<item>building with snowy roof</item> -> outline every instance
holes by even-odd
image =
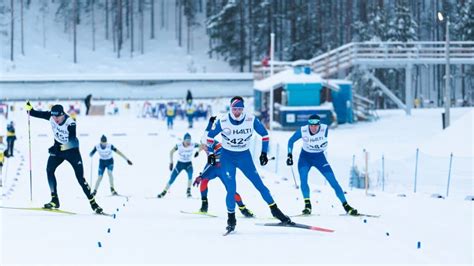
[[[303,64],[295,64],[300,61],[295,61],[293,67],[270,76],[264,79],[254,81],[254,97],[255,111],[258,117],[268,125],[270,118],[269,116],[271,92],[273,89],[273,128],[292,129],[302,126],[307,123],[307,118],[312,114],[317,114],[321,116],[323,123],[330,125],[334,123],[340,124],[353,122],[352,97],[352,84],[349,80],[331,79],[324,79],[319,75],[312,72],[310,67]]]

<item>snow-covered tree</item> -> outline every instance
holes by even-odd
[[[224,60],[228,62],[232,66],[239,67],[242,72],[247,55],[244,52],[246,48],[245,41],[245,36],[242,36],[242,29],[243,19],[242,15],[243,5],[243,0],[229,0],[217,14],[208,17],[207,26],[211,38],[218,40],[216,44],[213,45],[211,52],[215,52],[223,56]]]
[[[360,20],[356,21],[353,26],[355,34],[353,40],[354,41],[387,41],[387,29],[388,27],[386,14],[384,10],[378,7],[372,10],[368,15],[368,22],[366,23]]]
[[[406,42],[411,41],[418,41],[417,31],[418,25],[413,19],[409,9],[407,1],[401,1],[396,4],[395,9],[395,13],[394,17],[389,20],[387,35],[387,40],[392,41]]]
[[[192,32],[195,27],[199,25],[196,20],[196,14],[198,10],[197,2],[193,0],[182,0],[184,15],[186,17],[187,33],[187,53],[190,54],[192,47]]]
[[[466,41],[474,41],[474,1],[469,0],[464,3],[460,8],[457,21],[454,22],[454,33],[455,31],[454,38],[455,40]]]
[[[457,21],[454,22],[454,36],[453,40],[468,41],[474,41],[474,1],[469,0],[464,3],[464,5],[458,5],[458,12]],[[461,72],[464,78],[463,79],[461,87],[461,91],[463,102],[463,106],[467,106],[472,99],[472,91],[466,91],[466,80],[472,87],[472,82],[474,79],[474,67],[462,65],[461,68]]]
[[[357,21],[354,26],[354,30],[355,34],[354,39],[356,41],[387,41],[387,26],[388,28],[387,18],[385,12],[382,8],[378,7],[374,9],[371,9],[367,15],[367,23],[365,23],[361,20]],[[364,96],[371,98],[376,94],[377,89],[371,80],[367,78],[363,69],[356,66],[351,71],[348,78],[353,81],[353,85],[356,92]],[[379,69],[377,70],[371,70],[371,72],[383,82],[385,82],[387,74],[387,70]]]

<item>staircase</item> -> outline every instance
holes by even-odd
[[[368,68],[402,68],[408,65],[425,64],[446,64],[446,42],[351,42],[313,58],[308,61],[313,71],[325,78],[329,78],[342,70],[344,70],[356,65],[362,65]],[[450,64],[474,64],[474,42],[450,42],[449,49]],[[259,80],[268,76],[270,72],[270,66],[263,66],[261,62],[254,62],[253,67],[254,79]],[[294,62],[282,61],[274,61],[274,74],[292,67]]]
[[[412,66],[419,64],[427,65],[434,64],[446,64],[448,54],[450,64],[474,64],[474,41],[467,41],[465,42],[450,42],[448,47],[446,47],[446,42],[352,42],[329,51],[307,61],[301,60],[292,62],[282,61],[274,61],[272,70],[276,73],[288,69],[297,64],[303,63],[310,66],[312,71],[320,75],[324,78],[329,78],[337,74],[354,66],[361,66],[365,68],[367,74],[384,93],[401,108],[405,109],[409,115],[413,101],[411,85],[412,72]],[[367,70],[376,68],[405,68],[407,80],[405,89],[406,93],[405,103],[396,97],[389,89]],[[365,115],[375,114],[374,104],[368,99],[354,93],[354,110],[360,110]],[[270,65],[263,66],[261,62],[253,62],[253,72],[254,80],[260,80],[270,75]]]

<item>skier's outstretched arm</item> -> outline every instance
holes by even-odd
[[[111,149],[127,161],[128,164],[131,165],[133,164],[125,155],[114,146],[112,145]]]
[[[48,120],[51,118],[51,112],[49,111],[37,111],[33,109],[33,107],[29,101],[28,101],[25,106],[25,110],[33,117],[39,118],[43,119]]]
[[[89,153],[89,156],[92,157],[94,155],[97,150],[95,146],[94,146],[93,150]]]

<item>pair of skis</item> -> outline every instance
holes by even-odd
[[[261,226],[281,227],[287,227],[303,229],[315,231],[330,233],[334,232],[334,230],[326,228],[315,226],[305,224],[290,222],[292,223],[285,223],[279,222],[281,223],[256,223],[256,225]],[[224,232],[223,236],[226,236],[234,232],[234,228],[230,229],[226,229],[228,231]]]
[[[334,232],[334,230],[326,228],[314,226],[303,224],[291,222],[292,223],[256,223],[256,225],[263,226],[284,227],[290,227],[304,229],[323,232]],[[211,213],[197,211],[195,212],[190,212],[181,210],[180,212],[186,214],[190,214],[206,216],[211,217],[218,217],[217,215],[209,214]],[[234,232],[234,228],[229,228],[222,236],[226,236]]]
[[[10,209],[17,210],[36,211],[42,211],[55,213],[62,214],[70,215],[74,215],[79,214],[74,212],[58,209],[52,209],[37,207],[16,207],[0,206],[0,209]],[[113,217],[113,214],[110,214],[103,212],[99,213],[95,213],[96,215],[100,215]]]
[[[361,213],[359,213],[355,215],[347,214],[347,213],[345,214],[339,214],[339,216],[343,216],[358,217],[364,217],[375,218],[379,218],[380,216],[381,215],[376,215]],[[298,214],[296,215],[292,215],[289,217],[306,217],[317,216],[321,216],[321,214]]]
[[[326,228],[308,225],[304,224],[296,223],[293,223],[293,222],[289,224],[285,223],[258,223],[255,225],[267,226],[286,227],[290,227],[304,229],[322,232],[326,232],[330,233],[334,232],[334,230]],[[343,216],[364,217],[378,218],[381,215],[373,215],[360,213],[356,215],[342,214],[340,215]],[[294,217],[305,217],[310,216],[312,215],[305,214],[302,214],[293,216]],[[231,232],[227,232],[223,235],[227,235]]]

